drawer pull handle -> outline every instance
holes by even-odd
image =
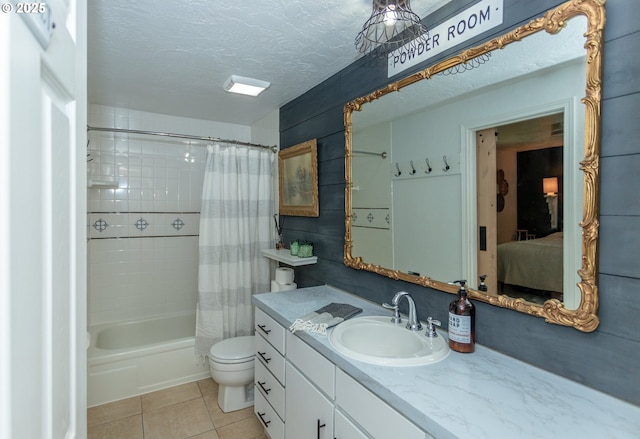
[[[264,413],[256,412],[258,416],[266,428],[268,428],[268,424],[272,421],[269,420],[265,421],[263,417],[265,414],[266,416],[266,412]]]
[[[257,325],[260,330],[261,330],[266,334],[268,334],[272,331],[269,329],[265,329],[266,327],[266,325],[261,325],[259,324]]]
[[[320,432],[321,428],[325,427],[327,425],[325,424],[321,424],[321,422],[319,418],[317,421],[317,439],[320,439]]]
[[[257,351],[258,355],[267,363],[269,363],[270,360],[271,362],[271,358],[265,358],[266,352],[261,352]]]
[[[267,389],[263,386],[267,383],[265,382],[263,382],[257,381],[257,383],[264,392],[268,395],[268,394],[271,390],[271,388]]]

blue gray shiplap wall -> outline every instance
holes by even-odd
[[[640,260],[640,68],[640,0],[608,0],[604,51],[603,120],[601,174],[601,217],[599,262],[600,326],[594,333],[583,333],[572,328],[548,324],[541,319],[477,302],[477,338],[480,343],[508,355],[631,402],[640,406]],[[367,67],[361,59],[280,109],[281,146],[285,148],[312,138],[318,138],[320,218],[286,217],[284,221],[284,239],[306,239],[314,241],[318,264],[296,269],[296,280],[301,287],[328,283],[377,302],[388,301],[394,292],[403,289],[411,292],[416,299],[421,317],[432,316],[446,322],[448,304],[452,299],[451,295],[345,267],[343,263],[344,211],[344,149],[343,104],[383,86],[388,82],[385,69]],[[558,0],[505,0],[505,19],[502,27],[464,45],[471,46],[523,23],[562,3]],[[433,26],[473,4],[474,0],[456,1],[424,20],[428,26]],[[428,62],[432,63],[450,56],[450,51]],[[404,74],[426,67],[422,65]]]

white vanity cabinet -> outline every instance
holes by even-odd
[[[255,308],[255,337],[256,355],[254,384],[255,382],[255,394],[254,411],[262,423],[271,439],[285,439],[285,345],[285,337],[286,329],[258,308]]]
[[[265,328],[256,330],[256,339],[271,347],[273,356],[284,362],[276,367],[274,361],[256,360],[260,383],[270,376],[284,389],[284,414],[276,412],[276,407],[282,412],[282,403],[256,386],[256,410],[268,422],[267,435],[272,439],[317,439],[318,418],[324,426],[320,432],[323,439],[421,439],[468,438],[470,425],[474,427],[474,437],[483,439],[502,438],[521,438],[526,439],[588,437],[636,439],[640,408],[511,358],[480,345],[472,356],[451,354],[441,362],[422,367],[392,367],[376,366],[349,359],[336,351],[326,336],[297,332],[291,335],[288,326],[298,318],[331,303],[348,303],[363,309],[361,316],[388,314],[377,305],[329,286],[323,285],[290,291],[253,295],[253,304],[265,312],[256,310],[256,321]],[[473,376],[478,385],[469,391],[458,385],[441,385],[468,380],[469,370],[473,370]],[[466,423],[452,421],[451,412],[458,409],[465,411]],[[274,322],[281,323],[279,333],[260,334],[271,329],[264,324]],[[304,419],[307,430],[294,430],[294,425]],[[530,389],[530,397],[522,399],[522,388]],[[283,370],[281,382],[273,374]],[[541,423],[539,419],[553,419],[554,422]],[[514,422],[512,414],[518,412],[518,422]],[[511,407],[511,412],[505,411],[500,407]],[[266,347],[258,348],[267,356]],[[500,377],[499,386],[496,381],[497,373]],[[265,319],[266,313],[274,319]]]
[[[262,311],[256,307],[256,338],[255,399],[254,411],[262,422],[270,439],[387,439],[397,437],[405,439],[434,439],[352,378],[296,335],[291,333]]]
[[[433,439],[431,437],[345,373],[295,335],[287,333],[286,398],[286,439],[312,438],[329,439],[386,439],[396,437],[407,439]]]

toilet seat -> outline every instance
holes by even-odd
[[[223,364],[235,364],[253,361],[255,354],[255,347],[254,336],[242,336],[240,337],[235,337],[223,340],[213,345],[210,350],[209,356],[212,361]]]

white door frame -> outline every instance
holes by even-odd
[[[15,439],[76,439],[86,437],[86,118],[87,111],[86,74],[86,1],[51,0],[43,3],[50,6],[55,27],[50,42],[43,46],[17,11],[15,2],[5,2],[0,17],[0,169],[0,437]]]

